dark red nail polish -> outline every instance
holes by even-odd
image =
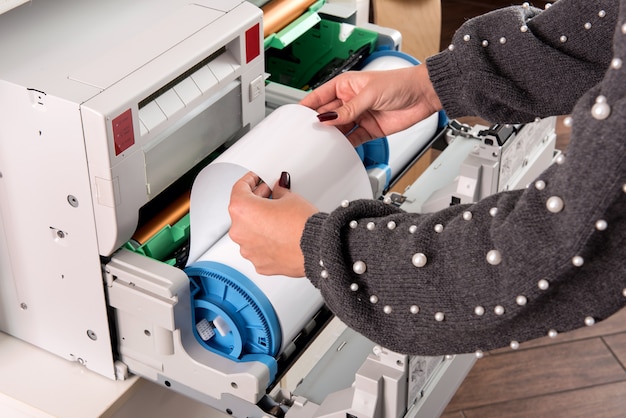
[[[290,189],[290,175],[288,172],[284,171],[281,174],[279,181],[279,186],[288,189]]]
[[[337,119],[338,118],[338,114],[336,112],[332,111],[323,113],[317,115],[318,120],[321,122]]]

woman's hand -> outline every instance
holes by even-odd
[[[253,173],[249,172],[234,184],[228,209],[232,222],[229,234],[230,238],[239,245],[241,255],[252,262],[257,272],[264,275],[284,275],[292,277],[304,277],[304,257],[300,248],[300,241],[307,219],[318,211],[313,205],[300,196],[289,191],[290,181],[288,173],[283,173],[280,180],[274,187],[273,191]]]
[[[344,73],[330,80],[307,95],[300,103],[317,111],[320,121],[336,126],[345,134],[353,145],[357,146],[372,139],[386,136],[406,129],[443,108],[429,78],[426,66],[421,64],[413,67],[383,71],[357,71]]]

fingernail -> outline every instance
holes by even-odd
[[[288,189],[290,189],[290,175],[288,172],[284,171],[281,174],[279,181],[279,186]]]
[[[332,111],[323,113],[317,115],[318,120],[321,122],[337,119],[338,118],[338,114],[336,112]]]

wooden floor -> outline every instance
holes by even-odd
[[[543,417],[594,418],[626,417],[626,308],[604,322],[593,326],[562,334],[552,339],[547,337],[522,344],[516,351],[508,348],[486,353],[483,358],[478,360],[444,411],[442,418],[491,418]],[[499,0],[489,2],[453,0],[442,0],[442,27],[441,44],[443,49],[447,46],[455,29],[466,19],[513,3]],[[561,117],[557,125],[557,147],[564,150],[569,140],[569,131],[564,128]],[[532,2],[542,8],[545,2]]]

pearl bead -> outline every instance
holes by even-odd
[[[411,225],[409,228],[409,233],[414,234],[417,230],[418,229],[416,225]]]
[[[360,275],[361,274],[365,273],[366,269],[366,264],[362,261],[356,261],[353,265],[353,270],[355,273]]]
[[[319,263],[320,267],[324,267],[324,263],[323,260],[320,259]]]
[[[561,43],[565,43],[568,39],[567,36],[563,35],[561,36],[560,36],[559,40]]]
[[[611,62],[611,68],[614,69],[621,69],[623,64],[623,63],[622,59],[618,58],[614,58]]]
[[[385,314],[389,314],[393,311],[392,310],[391,306],[387,305],[385,307],[384,305],[383,311]]]
[[[584,263],[584,261],[583,257],[579,256],[574,256],[572,259],[572,264],[577,267],[581,267]]]
[[[375,295],[371,295],[369,299],[370,303],[374,304],[378,303],[379,300],[377,296]]]
[[[626,297],[626,289],[625,287],[622,291],[622,296]]]
[[[391,221],[387,223],[387,228],[390,230],[394,230],[396,227],[396,223],[393,221]]]
[[[413,255],[412,260],[412,264],[416,267],[423,267],[426,265],[427,261],[427,257],[422,253],[417,253]]]
[[[592,24],[590,22],[586,22],[584,25],[584,28],[588,30],[592,27]]]
[[[487,262],[492,265],[496,265],[500,264],[502,260],[500,252],[497,250],[491,250],[487,253],[486,258]]]
[[[510,346],[511,349],[515,350],[519,348],[519,342],[517,341],[511,341]]]
[[[524,25],[520,27],[520,31],[524,33],[528,31],[528,26]]]
[[[545,279],[541,279],[540,281],[539,279],[538,285],[539,289],[543,290],[547,290],[549,287],[549,282]]]
[[[483,47],[487,47],[489,44],[490,43],[486,40],[483,40],[481,44]]]
[[[409,310],[411,314],[415,314],[419,313],[419,307],[416,305],[412,305]]]
[[[523,8],[528,9],[530,6],[529,2],[524,2],[522,5]]]
[[[480,359],[483,358],[484,354],[481,350],[477,350],[475,353],[476,358]]]
[[[474,310],[474,313],[478,316],[480,316],[484,315],[485,311],[484,307],[480,306],[476,306]]]
[[[489,210],[489,212],[490,216],[495,217],[497,215],[498,209],[499,208],[494,207]]]
[[[607,221],[603,220],[597,220],[595,224],[595,228],[599,231],[603,231],[607,229],[608,225]]]
[[[356,283],[352,283],[350,286],[350,290],[354,292],[356,292],[359,288],[358,284]]]
[[[535,182],[535,188],[538,190],[544,190],[546,186],[546,185],[545,181],[541,180],[539,180]]]
[[[505,37],[501,37],[499,40],[500,44],[504,44],[506,43],[506,39]]]
[[[565,160],[565,155],[563,154],[559,154],[559,155],[556,159],[556,164],[560,165],[564,164]]]
[[[466,42],[470,41],[471,37],[469,34],[465,34],[467,35],[464,35],[463,40]]]
[[[604,120],[609,117],[611,110],[609,105],[605,102],[597,102],[592,106],[591,113],[593,118],[597,120]]]
[[[624,23],[621,27],[621,32],[624,34],[626,34],[626,23]]]
[[[448,49],[449,51],[453,51],[455,47],[453,46],[455,45],[451,44],[448,46]]]
[[[383,200],[383,203],[388,204],[394,203],[393,202],[393,201],[390,196],[385,196]]]
[[[556,196],[552,196],[547,200],[546,204],[547,210],[553,213],[557,213],[563,210],[564,206],[564,202],[561,198]]]
[[[348,200],[344,200],[341,202],[341,206],[344,208],[347,208],[349,206],[349,202]]]
[[[601,10],[598,12],[598,16],[602,18],[606,16],[606,12],[605,10]]]
[[[435,315],[435,320],[439,322],[443,321],[445,318],[445,316],[443,312],[437,312]]]
[[[375,223],[373,222],[368,222],[366,226],[367,229],[371,231],[375,229]]]
[[[520,295],[516,297],[516,303],[517,305],[522,306],[526,305],[527,301],[527,299],[525,296],[521,295]]]
[[[551,338],[556,338],[558,334],[558,332],[556,330],[552,329],[551,328],[548,332],[548,336]]]
[[[463,219],[467,221],[471,220],[473,215],[472,214],[470,211],[464,211],[462,215]]]
[[[329,276],[329,274],[327,270],[322,270],[320,274],[320,275],[323,279],[327,279]]]
[[[552,5],[551,3],[546,3],[544,7],[545,10],[549,9]]]
[[[442,224],[436,224],[434,227],[434,229],[436,233],[440,233],[443,232],[444,228]]]
[[[584,319],[585,326],[591,326],[595,324],[595,319],[593,317],[589,316]]]
[[[625,194],[626,192],[626,182],[622,187],[622,190]]]
[[[505,311],[505,308],[502,306],[500,305],[496,305],[494,309],[494,313],[499,316],[503,315]]]
[[[571,128],[573,124],[573,121],[572,117],[568,116],[563,119],[563,123],[565,127]]]
[[[350,228],[354,229],[357,228],[358,224],[359,223],[355,220],[352,220],[349,224]]]

